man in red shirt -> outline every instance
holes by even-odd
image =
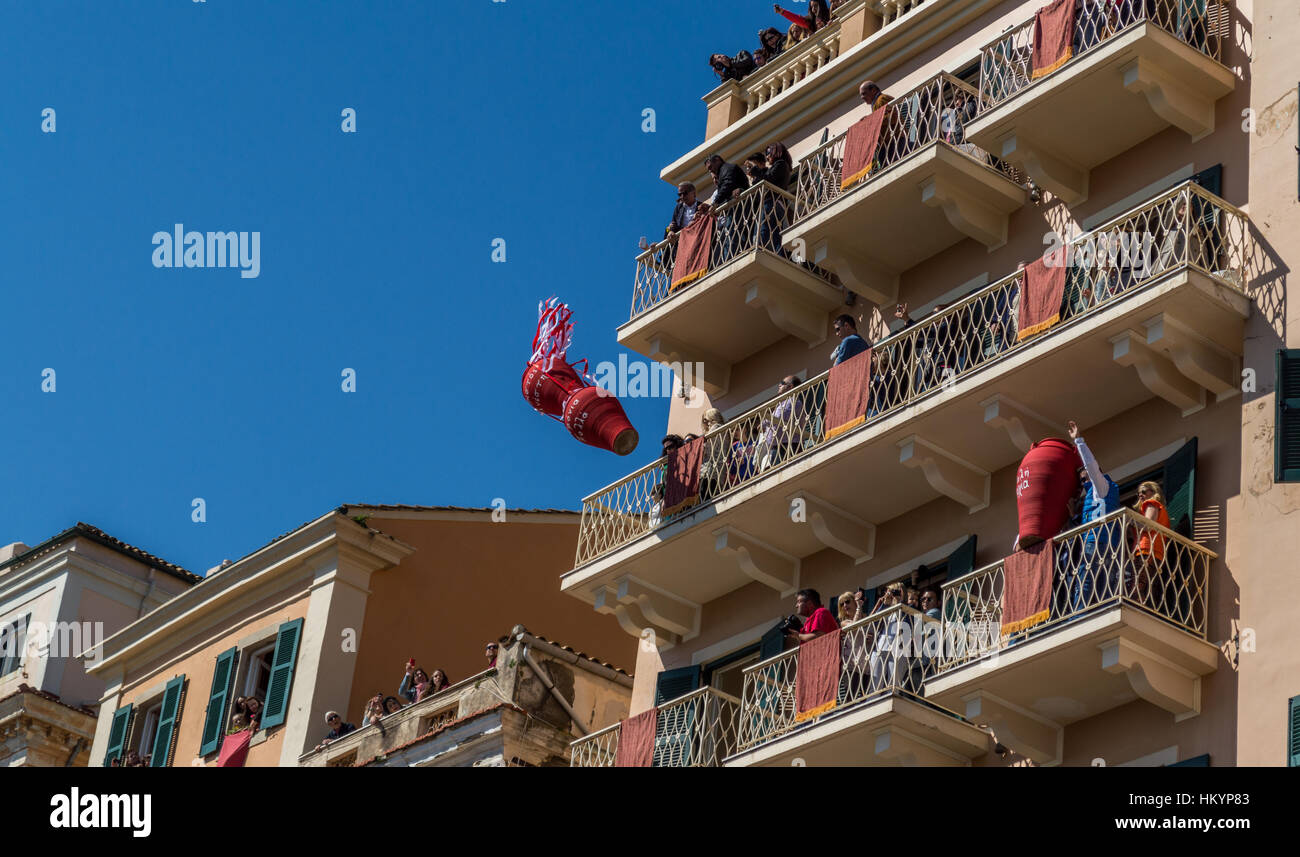
[[[796,596],[795,609],[797,614],[805,618],[802,630],[798,632],[791,630],[786,633],[796,637],[800,643],[806,642],[834,630],[838,630],[839,625],[829,610],[822,605],[819,593],[814,589],[801,589]]]

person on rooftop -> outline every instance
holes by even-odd
[[[785,45],[785,39],[775,27],[768,27],[758,33],[760,48],[754,55],[754,60],[757,66],[762,66],[772,61],[783,52]]]
[[[498,642],[490,641],[485,645],[485,655],[488,659],[488,669],[492,669],[496,668],[499,648]]]
[[[421,668],[415,666],[413,662],[408,662],[405,666],[405,674],[396,693],[409,704],[417,701],[418,687],[422,684],[428,685],[429,678],[426,672]]]
[[[340,715],[334,711],[328,711],[325,716],[326,723],[330,730],[322,741],[320,746],[322,747],[333,741],[338,739],[356,730],[354,725],[343,721]]]
[[[809,0],[807,16],[783,9],[779,4],[773,4],[774,11],[808,33],[812,33],[830,24],[831,12],[826,0]]]

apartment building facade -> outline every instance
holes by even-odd
[[[80,522],[32,547],[17,541],[0,548],[0,764],[7,766],[84,767],[89,759],[103,683],[87,671],[81,656],[89,651],[92,663],[102,640],[194,585],[200,578],[178,566],[124,542],[91,525]]]
[[[367,701],[377,693],[396,695],[410,659],[429,672],[441,669],[453,686],[396,717],[423,735],[444,725],[444,715],[477,691],[476,705],[499,683],[497,670],[489,665],[484,647],[522,623],[535,628],[561,628],[567,642],[589,652],[621,650],[626,664],[636,647],[614,624],[560,595],[554,586],[574,547],[578,514],[554,510],[508,510],[396,505],[349,505],[334,509],[212,573],[183,597],[168,602],[104,641],[102,657],[88,671],[105,684],[90,765],[108,765],[135,752],[151,766],[219,766],[228,736],[247,731],[232,722],[236,697],[255,697],[262,703],[262,717],[235,759],[244,766],[317,765],[340,754],[317,752],[330,729],[324,718],[331,711],[360,726]],[[558,665],[546,674],[568,705],[584,706],[574,737],[626,715],[629,693],[578,693],[574,682],[552,679],[563,671]],[[539,764],[550,758],[531,747],[493,758]],[[355,742],[386,729],[349,737]],[[477,708],[455,718],[482,714]]]
[[[832,23],[747,76],[708,93],[705,140],[660,173],[668,184],[690,181],[709,199],[708,155],[736,164],[780,141],[794,156],[789,186],[758,183],[715,208],[707,259],[682,278],[676,234],[637,257],[630,320],[617,330],[620,343],[654,361],[704,364],[704,380],[671,407],[666,432],[703,434],[696,503],[666,509],[662,459],[585,498],[578,552],[561,588],[640,639],[631,714],[653,713],[654,765],[924,764],[929,765],[1300,764],[1300,665],[1289,585],[1300,546],[1300,312],[1288,298],[1289,268],[1300,255],[1297,101],[1300,6],[1276,0],[1079,0],[1069,12],[1042,0],[855,0],[837,5]],[[1017,470],[1036,441],[1064,435],[1072,419],[1119,490],[1124,507],[1053,537],[1050,607],[1031,625],[1008,623],[1008,579],[1018,588]],[[816,588],[832,610],[837,596],[863,588],[870,616],[841,628],[838,690],[820,713],[799,702],[798,647],[776,627],[803,588]],[[842,431],[827,422],[834,319],[844,313],[874,346],[864,419]],[[1052,249],[1067,269],[1058,319],[1038,332],[1022,326],[1019,302],[1034,263]],[[574,765],[613,765],[626,723],[575,743]],[[1168,528],[1133,511],[1139,484],[1156,481],[1170,511]],[[939,603],[929,611],[879,604],[892,584],[932,591]],[[858,128],[878,112],[864,167]],[[937,649],[895,647],[901,637],[943,641]],[[858,87],[869,79],[888,97],[866,104]],[[706,433],[705,409],[719,408],[727,423]]]

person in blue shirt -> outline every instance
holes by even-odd
[[[869,349],[871,344],[858,335],[853,317],[847,314],[842,314],[835,320],[833,328],[835,333],[842,340],[831,355],[832,366],[837,365]]]
[[[1121,544],[1122,528],[1120,520],[1116,519],[1087,531],[1082,540],[1082,551],[1078,565],[1071,574],[1070,593],[1071,612],[1077,613],[1118,593],[1118,570],[1122,563],[1116,553]],[[1072,420],[1067,423],[1070,438],[1074,442],[1082,463],[1078,471],[1081,525],[1099,521],[1119,509],[1119,488],[1111,477],[1103,473],[1091,451],[1080,434],[1077,424]]]

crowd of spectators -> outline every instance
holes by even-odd
[[[368,698],[359,725],[348,722],[336,711],[328,711],[325,716],[325,723],[329,730],[316,749],[320,749],[332,742],[360,728],[375,725],[382,729],[382,722],[385,717],[434,696],[451,687],[452,682],[444,670],[435,668],[430,672],[418,666],[415,659],[411,657],[404,665],[403,675],[394,695],[389,695],[379,691]],[[484,656],[487,662],[485,669],[491,670],[496,667],[500,643],[496,640],[485,643]],[[260,711],[260,701],[250,697],[257,705]]]
[[[758,32],[758,46],[754,51],[742,50],[735,54],[715,53],[709,56],[709,65],[721,81],[734,80],[738,81],[774,60],[782,53],[830,24],[833,12],[847,0],[809,0],[807,15],[783,9],[778,3],[773,5],[774,12],[789,22],[784,34],[774,26],[766,27]]]

